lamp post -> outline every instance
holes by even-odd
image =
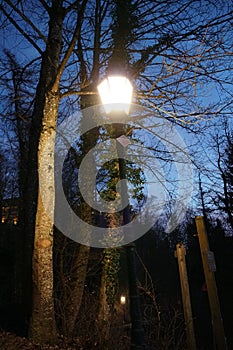
[[[116,124],[112,124],[114,128],[113,132],[116,142],[117,151],[119,166],[120,180],[126,179],[125,153],[125,149],[130,142],[124,134],[124,128],[123,124],[117,124],[121,116],[126,116],[129,112],[133,89],[131,83],[126,77],[120,76],[110,76],[101,82],[98,87],[99,94],[107,114],[111,114],[115,118]],[[142,324],[140,305],[140,301],[137,284],[135,253],[135,244],[132,243],[125,246],[126,251],[128,268],[129,296],[130,302],[131,332],[131,350],[136,350],[145,349],[145,343],[144,330]],[[123,225],[127,225],[131,220],[129,205],[126,205],[123,210]],[[121,198],[125,197],[124,203],[128,203],[128,190],[126,181],[122,181],[121,194],[120,192]]]

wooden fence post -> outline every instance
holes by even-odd
[[[194,329],[191,304],[189,286],[187,272],[185,257],[186,253],[185,248],[183,244],[180,243],[176,245],[176,249],[175,256],[177,257],[178,261],[180,280],[181,285],[182,299],[184,314],[186,329],[187,340],[188,350],[196,350],[196,345]]]
[[[203,267],[207,289],[210,308],[212,323],[213,332],[215,349],[218,350],[226,350],[227,348],[226,340],[223,325],[220,308],[217,290],[214,273],[216,269],[214,257],[214,253],[210,251],[208,239],[205,228],[204,220],[203,216],[197,216],[195,219],[197,230],[199,242],[201,253]]]

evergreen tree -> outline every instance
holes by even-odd
[[[221,175],[223,183],[223,195],[219,195],[219,198],[222,204],[222,208],[225,212],[227,215],[228,221],[232,229],[233,229],[233,134],[228,132],[227,137],[227,146],[225,152],[225,156],[223,168]]]

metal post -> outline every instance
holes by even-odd
[[[127,256],[128,270],[129,291],[130,305],[130,314],[132,327],[131,328],[131,350],[136,350],[145,349],[145,339],[144,330],[142,324],[142,320],[140,306],[140,301],[137,284],[136,270],[135,253],[135,244],[131,243],[125,247]],[[125,154],[124,145],[121,141],[120,137],[116,138],[117,144],[117,150],[119,165],[120,180],[126,179],[125,163],[125,159],[124,154]],[[130,212],[128,204],[123,210],[123,224],[125,225],[130,222]],[[128,190],[127,185],[125,181],[122,181],[121,195],[128,199]]]
[[[195,219],[197,230],[200,247],[203,266],[208,295],[212,321],[212,325],[214,338],[215,348],[217,350],[226,350],[227,348],[226,340],[223,325],[220,308],[218,297],[217,289],[215,280],[214,271],[216,270],[213,252],[210,251],[209,246],[208,239],[205,228],[204,220],[203,216],[197,216]]]
[[[194,329],[191,304],[189,286],[187,272],[185,257],[186,253],[185,248],[183,244],[180,243],[176,245],[176,249],[175,256],[177,257],[178,261],[180,279],[181,287],[182,299],[184,315],[186,328],[188,350],[196,350],[196,345]]]

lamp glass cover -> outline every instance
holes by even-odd
[[[98,86],[98,91],[103,105],[107,114],[114,112],[123,111],[128,115],[132,98],[133,87],[129,80],[125,77],[119,76],[110,76],[103,80]]]

